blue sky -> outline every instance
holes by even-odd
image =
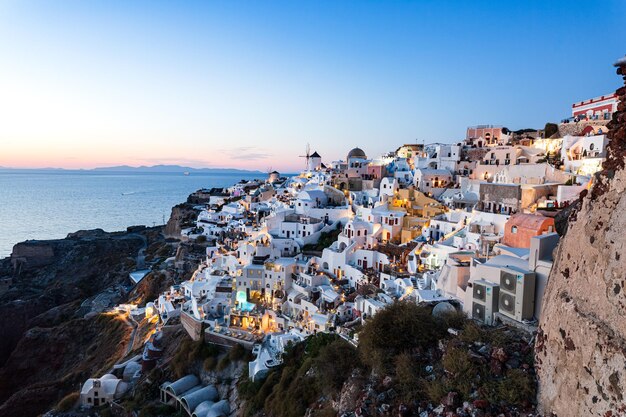
[[[307,142],[327,160],[341,158],[351,147],[360,146],[372,157],[408,141],[449,142],[461,140],[468,125],[492,123],[512,128],[539,127],[568,116],[572,102],[614,91],[620,82],[611,64],[626,52],[626,1],[567,1],[233,1],[188,2],[122,1],[23,1],[0,2],[0,92],[0,114],[5,115],[0,127],[0,166],[43,166],[88,167],[126,163],[131,164],[179,163],[197,166],[268,168],[291,170],[301,165],[300,156]]]

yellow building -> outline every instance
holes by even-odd
[[[429,226],[429,219],[439,214],[443,213],[447,210],[445,206],[412,187],[398,190],[390,202],[389,207],[393,210],[404,210],[408,213],[403,219],[402,229],[400,239],[402,244],[409,242],[422,234],[422,229]]]
[[[446,211],[446,207],[434,199],[427,196],[423,193],[412,187],[398,190],[391,201],[390,206],[392,208],[401,208],[407,211],[407,215],[425,218],[431,218]]]

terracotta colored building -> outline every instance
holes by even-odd
[[[554,219],[539,215],[519,213],[511,216],[505,225],[503,243],[509,247],[522,248],[530,248],[530,242],[532,237],[554,232],[555,228]]]
[[[479,125],[477,126],[468,127],[466,133],[466,142],[473,144],[480,148],[484,146],[494,146],[501,143],[503,132],[503,126],[485,125]]]
[[[590,118],[594,117],[605,120],[610,120],[613,113],[617,111],[617,105],[619,101],[616,93],[606,95],[574,103],[572,106],[572,117],[586,117]]]

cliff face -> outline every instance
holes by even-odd
[[[617,90],[621,100],[618,110],[609,126],[611,143],[607,160],[592,189],[584,196],[580,209],[572,215],[567,233],[560,243],[546,290],[539,332],[536,343],[536,365],[539,382],[539,404],[546,415],[553,413],[559,416],[608,416],[626,415],[626,403],[626,276],[626,172],[624,168],[626,141],[626,87]],[[626,78],[626,62],[617,71]]]
[[[195,220],[197,217],[198,212],[192,208],[194,207],[186,202],[173,207],[170,217],[164,228],[164,233],[166,237],[180,238],[181,231],[184,227],[188,227],[194,225]]]
[[[46,241],[29,241],[15,245],[11,261],[13,268],[0,269],[0,278],[12,278],[13,284],[9,290],[0,296],[0,332],[3,336],[0,340],[0,367],[6,361],[25,331],[32,327],[30,320],[52,308],[86,298],[98,293],[108,287],[125,281],[135,265],[134,259],[144,243],[139,236],[122,234],[107,234],[101,235],[96,231],[91,235]],[[6,259],[3,264],[10,262]]]
[[[0,416],[33,416],[46,411],[68,392],[73,391],[88,377],[104,372],[116,360],[123,356],[130,331],[128,325],[112,316],[98,315],[91,318],[84,317],[91,307],[80,307],[84,300],[110,290],[111,300],[123,297],[120,286],[128,282],[128,274],[135,268],[138,252],[147,245],[162,240],[159,229],[154,228],[115,233],[106,233],[100,230],[72,233],[65,239],[45,241],[28,241],[15,245],[12,257],[0,261],[0,279],[11,279],[12,283],[9,289],[0,295],[0,398]]]

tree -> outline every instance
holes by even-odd
[[[434,346],[440,338],[444,337],[446,333],[445,324],[432,316],[430,309],[419,306],[411,302],[405,301],[392,304],[376,314],[373,318],[368,321],[359,335],[359,349],[362,360],[372,368],[380,370],[390,370],[394,365],[394,358],[402,352],[408,352],[414,349],[427,349]]]
[[[558,133],[558,126],[557,124],[549,122],[545,124],[544,131],[544,138],[548,138],[552,137],[555,133]]]

